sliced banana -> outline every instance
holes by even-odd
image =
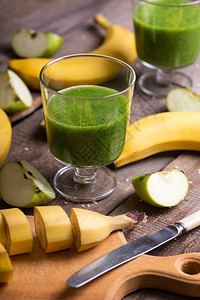
[[[0,282],[7,282],[11,280],[13,276],[13,268],[10,259],[6,250],[2,244],[0,242]]]
[[[66,249],[71,247],[73,243],[73,237],[71,223],[65,211],[58,205],[52,206],[35,206],[34,211],[35,229],[41,245],[45,252],[48,253]]]
[[[106,216],[102,214],[92,211],[85,209],[75,208],[71,208],[70,215],[70,220],[72,225],[72,229],[74,238],[74,243],[77,251],[80,252],[91,248],[97,245],[105,239],[111,232],[115,230],[119,230],[124,228],[128,229],[132,229],[133,225],[132,219],[124,214],[115,216]]]
[[[13,255],[30,252],[32,251],[33,242],[33,238],[28,220],[24,213],[19,209],[17,208],[9,208],[11,209],[6,209],[0,210],[0,212],[3,216],[4,221],[5,223],[7,235],[7,239],[6,248],[9,255]]]
[[[7,243],[7,239],[6,226],[4,221],[3,216],[0,211],[0,243],[6,248]]]

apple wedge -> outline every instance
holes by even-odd
[[[151,173],[153,174],[146,174],[136,177],[131,180],[136,193],[143,201],[151,205],[161,207],[169,207],[174,206],[184,199],[187,193],[189,184],[188,180],[184,173],[176,169],[172,170],[166,171]]]
[[[12,206],[19,207],[33,207],[36,205],[41,205],[46,203],[50,201],[55,198],[55,192],[47,181],[31,164],[24,160],[20,160],[19,162],[9,162],[3,166],[0,172],[0,193],[3,200],[7,203]]]
[[[21,78],[14,72],[12,70],[8,70],[0,73],[0,106],[2,109],[8,113],[14,113],[19,112],[31,106],[33,102],[33,99],[31,94],[28,88]]]
[[[177,87],[179,88],[172,89],[167,96],[167,105],[168,111],[200,111],[200,95],[193,92],[190,88],[186,87]]]
[[[15,53],[20,57],[26,58],[35,57],[48,57],[55,53],[60,47],[62,44],[64,40],[63,39],[60,35],[53,33],[48,33],[40,31],[31,30],[25,29],[21,29],[16,32],[15,33],[12,38],[12,47]]]

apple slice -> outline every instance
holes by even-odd
[[[19,162],[9,162],[3,166],[0,172],[0,193],[3,200],[10,205],[17,207],[33,207],[36,205],[41,205],[46,203],[50,201],[55,198],[55,193],[50,185],[46,180],[31,164],[24,160],[20,160]]]
[[[54,33],[48,33],[40,31],[37,31],[25,29],[21,29],[16,32],[15,33],[12,38],[12,47],[15,53],[20,57],[28,58],[33,57],[48,57],[55,53],[60,47],[62,44],[64,40],[61,36]]]
[[[161,207],[169,207],[174,206],[184,199],[187,193],[189,184],[188,180],[184,173],[176,169],[172,170],[166,171],[151,173],[153,174],[146,174],[136,177],[131,180],[136,193],[142,200],[151,205]]]
[[[33,99],[31,94],[28,88],[21,78],[14,72],[12,70],[8,70],[0,73],[0,107],[5,111],[8,113],[15,113],[23,110],[31,106],[33,102]]]
[[[190,88],[184,87],[179,87],[170,91],[168,95],[167,96],[167,107],[169,111],[200,111],[200,95],[197,94],[193,92]]]

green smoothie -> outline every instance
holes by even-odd
[[[180,6],[173,6],[182,3],[188,3],[188,1],[170,0],[152,0],[153,5],[145,2],[137,6],[133,17],[136,39],[136,44],[138,55],[141,60],[154,66],[166,68],[177,68],[189,65],[195,61],[199,53],[200,47],[200,6],[196,5]],[[163,5],[172,5],[170,6],[165,6]]]
[[[51,97],[47,104],[45,116],[47,135],[50,149],[53,155],[62,162],[71,164],[75,166],[100,166],[105,165],[115,160],[121,153],[123,149],[129,115],[129,107],[127,97],[120,95],[113,97],[108,96],[116,94],[115,90],[97,86],[78,86],[60,91],[65,97],[56,95]],[[88,97],[92,98],[93,100],[89,99]]]

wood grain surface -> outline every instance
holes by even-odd
[[[72,207],[80,207],[93,210],[101,213],[114,215],[134,209],[145,212],[148,216],[148,222],[135,227],[131,232],[124,232],[127,240],[129,241],[159,229],[186,216],[200,208],[200,153],[190,151],[172,151],[158,154],[115,170],[113,165],[109,166],[118,177],[118,186],[114,193],[105,199],[94,203],[77,204],[70,202],[58,195],[49,205],[60,204],[68,214]],[[132,30],[132,21],[131,2],[127,0],[87,0],[83,1],[77,0],[32,0],[28,1],[22,0],[0,0],[0,24],[1,28],[0,35],[0,71],[5,70],[10,59],[15,57],[11,47],[12,34],[19,28],[24,28],[55,32],[62,35],[64,39],[64,43],[55,56],[56,57],[74,53],[89,52],[102,43],[104,36],[104,31],[92,21],[95,14],[101,13],[112,23],[118,24]],[[47,179],[51,184],[55,172],[62,166],[53,157],[48,148],[45,130],[39,125],[43,118],[42,108],[39,108],[28,116],[13,124],[13,131],[11,148],[6,161],[25,159],[34,165]],[[179,168],[184,171],[190,181],[189,190],[185,200],[175,207],[171,208],[156,208],[143,203],[136,195],[130,181],[132,177],[142,174],[172,168]],[[166,99],[147,96],[140,91],[136,80],[131,116],[131,122],[155,113],[166,111]],[[165,256],[196,252],[200,252],[200,228],[196,229],[180,237],[176,243],[172,242],[152,252],[151,255]],[[172,300],[190,299],[190,296],[180,296],[174,293],[150,288],[152,289],[142,289],[129,295],[124,299],[155,300],[165,299]],[[181,69],[193,79],[193,91],[200,92],[200,83],[199,79],[200,69],[200,56],[194,65]],[[132,65],[135,70],[137,79],[147,70],[138,59]],[[22,209],[28,216],[33,214],[33,209]],[[10,207],[0,199],[0,208]],[[40,96],[39,92],[31,91],[35,99]],[[101,299],[96,295],[95,299]],[[20,293],[19,288],[15,291]]]

